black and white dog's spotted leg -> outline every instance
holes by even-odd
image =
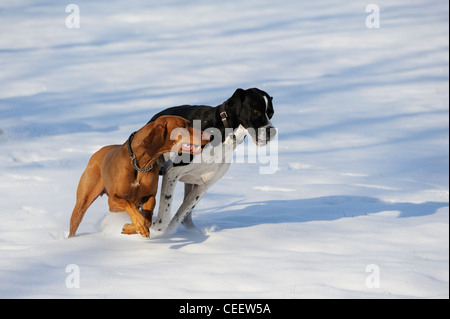
[[[152,230],[157,231],[164,231],[169,224],[171,215],[171,206],[176,185],[179,179],[179,175],[176,168],[172,168],[167,173],[163,175],[160,195],[160,199],[157,219],[151,226]]]
[[[191,229],[196,229],[196,227],[192,220],[192,212],[193,211],[189,212],[183,220],[182,223],[186,228]],[[184,198],[184,202],[188,196],[193,190],[195,185],[193,184],[185,183]]]
[[[166,231],[169,235],[175,232],[178,225],[184,220],[187,215],[190,215],[195,206],[202,198],[206,193],[209,187],[208,183],[198,185],[194,185],[192,191],[188,194],[169,224]],[[194,228],[196,228],[192,222],[192,219],[191,222]]]

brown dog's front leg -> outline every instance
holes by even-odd
[[[150,196],[148,200],[144,203],[143,203],[142,207],[144,211],[144,216],[146,220],[149,224],[148,227],[151,227],[154,208],[156,204],[156,201],[155,196]]]
[[[154,196],[151,196],[142,206],[142,211],[141,216],[143,213],[145,227],[150,228],[152,224],[152,220],[153,212],[156,202]],[[138,232],[134,224],[125,224],[122,230],[122,233],[125,234],[131,235],[132,234],[137,234]]]
[[[110,196],[108,200],[109,207],[111,212],[121,212],[126,211],[129,215],[132,221],[132,224],[126,224],[123,229],[122,233],[127,234],[134,234],[139,233],[142,237],[149,238],[149,228],[150,226],[148,222],[140,212],[134,203],[128,201],[124,199],[119,198],[115,196]]]
[[[140,214],[143,215],[144,219],[144,226],[149,230],[152,225],[153,210],[154,210],[156,202],[155,197],[156,196],[151,196],[146,202],[142,204],[142,211],[139,211]],[[136,227],[133,222],[133,224],[125,224],[122,229],[122,234],[131,235],[139,233]],[[148,238],[150,236],[150,232],[149,234]]]

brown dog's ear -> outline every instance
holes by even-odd
[[[174,119],[169,117],[164,116],[157,119],[154,126],[151,130],[147,137],[144,138],[142,144],[146,150],[147,154],[151,156],[150,163],[153,164],[161,154],[171,151],[172,147],[177,143],[177,140],[171,140],[170,135],[172,124]]]
[[[148,154],[152,155],[158,152],[158,150],[162,148],[166,142],[167,132],[166,126],[164,125],[156,124],[151,130],[147,137],[142,142],[145,149],[147,150]]]

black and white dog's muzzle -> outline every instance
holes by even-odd
[[[248,132],[257,146],[264,146],[275,137],[276,133],[276,130],[274,126],[273,126],[267,113],[269,104],[269,99],[265,96],[263,96],[266,105],[265,114],[266,121],[266,125],[260,127],[259,126],[257,130],[252,129],[254,130],[249,129]]]
[[[248,133],[251,137],[254,142],[257,146],[264,146],[275,137],[277,132],[275,127],[269,122],[269,123],[257,129],[258,130],[251,128],[247,129]]]

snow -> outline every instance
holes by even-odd
[[[313,2],[260,0],[215,2],[205,1],[135,1],[119,2],[78,0],[80,28],[66,28],[66,5],[57,0],[0,2],[0,285],[0,298],[449,298],[449,134],[448,2],[413,0],[379,1],[380,28],[366,28],[366,3],[357,2],[346,3],[327,0]],[[275,115],[271,122],[278,128],[277,157],[265,161],[233,163],[227,174],[212,188],[194,210],[194,221],[201,232],[187,231],[181,225],[175,234],[147,239],[119,234],[128,215],[108,213],[106,196],[98,199],[89,209],[74,239],[66,239],[78,181],[91,154],[104,145],[121,143],[162,108],[183,104],[219,105],[238,88],[260,87],[274,97]],[[180,205],[183,188],[178,186],[174,206]],[[249,137],[241,147],[253,148]],[[271,164],[277,165],[275,170],[260,170]]]

